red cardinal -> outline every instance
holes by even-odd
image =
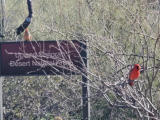
[[[31,34],[29,32],[28,28],[26,28],[24,34],[24,40],[26,41],[30,41],[31,39]]]
[[[129,74],[129,78],[128,82],[130,86],[133,86],[134,84],[134,80],[138,78],[140,75],[140,70],[141,68],[139,64],[135,64],[133,69],[131,70]]]

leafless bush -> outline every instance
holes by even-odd
[[[69,40],[73,39],[80,40],[84,39],[87,43],[87,61],[88,59],[87,76],[89,83],[90,90],[91,112],[92,120],[103,119],[135,119],[149,119],[156,120],[160,119],[159,112],[160,108],[159,103],[160,102],[159,89],[160,82],[159,77],[160,58],[159,51],[159,18],[159,1],[135,0],[107,0],[109,1],[103,0],[90,0],[66,1],[59,0],[55,2],[48,0],[47,2],[33,1],[34,13],[34,17],[30,28],[34,40],[58,40],[62,39]],[[4,82],[4,104],[7,110],[18,114],[14,108],[18,109],[21,113],[20,118],[23,116],[36,116],[36,119],[40,119],[48,113],[55,115],[63,114],[64,119],[70,119],[69,116],[76,116],[78,120],[82,118],[80,113],[82,105],[81,100],[81,86],[82,82],[80,76],[64,76],[62,77],[57,76],[35,77],[7,78]],[[131,87],[127,84],[129,71],[136,62],[140,64],[142,68],[142,72],[140,78],[135,81],[135,85]],[[7,30],[6,33],[10,40],[21,40],[22,36],[16,38],[10,31],[14,31],[12,27],[17,25],[13,21],[8,14]],[[21,17],[12,16],[16,20]],[[10,13],[18,10],[15,9]],[[34,105],[33,109],[29,108]],[[29,111],[32,111],[32,115]]]

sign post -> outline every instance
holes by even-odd
[[[3,92],[3,88],[2,90],[3,86],[3,83],[4,77],[0,77],[0,119],[3,120],[3,96],[2,98],[3,94],[2,95]]]
[[[83,108],[83,120],[90,120],[90,116],[91,118],[90,113],[90,88],[89,90],[90,86],[89,88],[89,82],[87,76],[87,71],[86,72],[85,70],[84,75],[82,75],[82,94]],[[88,69],[89,65],[88,67],[87,54],[88,53],[86,48],[86,52],[84,53],[84,57],[87,59],[84,59],[84,60],[86,67],[86,71]]]
[[[89,95],[89,91],[87,75],[87,53],[86,46],[85,42],[81,42],[76,40],[69,41],[63,40],[59,41],[46,41],[18,42],[4,42],[0,43],[0,75],[3,76],[25,76],[46,75],[82,75],[82,86],[83,116],[83,120],[90,120],[90,116]]]
[[[0,17],[1,21],[1,26],[0,24],[1,28],[0,33],[0,37],[4,37],[3,36],[5,32],[5,0],[1,0],[1,19]],[[1,76],[0,79],[0,120],[3,120],[3,96],[2,98],[3,94],[2,95],[3,92],[3,88],[2,90],[3,86],[3,83],[4,77]],[[3,42],[2,40],[1,42]]]
[[[82,76],[82,93],[83,107],[83,120],[90,120],[90,100],[89,95],[90,97],[89,85],[88,87],[89,82],[87,78],[87,76]]]

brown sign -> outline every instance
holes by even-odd
[[[61,41],[47,41],[19,42],[10,42],[0,43],[1,54],[0,55],[0,75],[2,76],[6,76],[35,75],[60,75],[64,74],[68,75],[73,74],[80,74],[85,71],[86,63],[87,62],[86,57],[86,45],[83,43],[76,40],[68,41],[63,40]]]

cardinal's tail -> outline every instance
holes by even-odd
[[[129,78],[128,83],[131,87],[132,86],[134,85],[134,80],[130,80]]]

